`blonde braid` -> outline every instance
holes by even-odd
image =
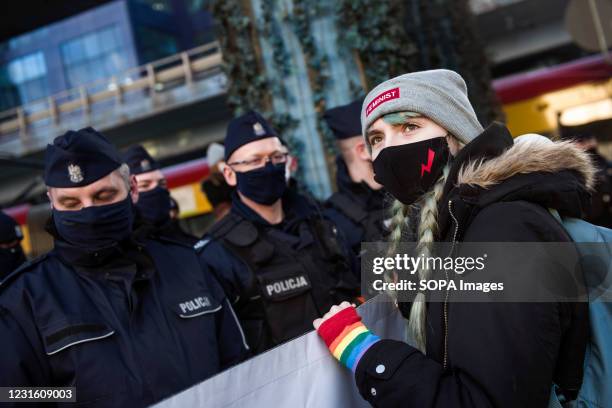
[[[443,170],[442,175],[431,190],[422,196],[418,203],[421,209],[418,230],[416,250],[418,255],[423,254],[427,257],[431,251],[431,245],[434,241],[437,228],[438,202],[441,198],[450,168],[448,164]],[[425,327],[426,317],[426,307],[424,294],[419,293],[415,298],[412,305],[408,325],[408,338],[413,339],[415,347],[425,353],[426,335]],[[410,215],[413,209],[412,205],[406,205],[396,200],[391,207],[392,217],[389,239],[390,243],[390,254],[395,253],[403,237],[403,232],[408,226]],[[419,279],[428,279],[431,271],[421,268],[418,272]],[[390,275],[386,276],[387,281],[393,281],[397,278],[392,270]],[[391,290],[390,295],[397,301],[397,294]]]
[[[391,244],[388,253],[393,254],[397,248],[397,244],[402,240],[404,230],[408,227],[408,223],[411,210],[411,206],[404,204],[398,200],[395,200],[392,205],[390,211],[392,215],[389,230],[391,231],[389,234],[389,240]]]
[[[432,245],[434,241],[438,226],[437,218],[438,214],[438,203],[441,199],[445,183],[451,166],[446,165],[443,171],[443,174],[438,180],[431,191],[425,194],[422,200],[423,204],[421,208],[416,250],[418,255],[422,254],[426,257],[431,256]],[[408,326],[409,338],[414,339],[415,346],[425,354],[426,348],[426,306],[424,294],[418,293],[414,300],[411,308]],[[418,275],[420,280],[426,280],[430,278],[431,272],[428,268],[422,268],[418,270]]]
[[[395,200],[390,208],[391,218],[389,229],[390,232],[388,238],[390,244],[387,252],[388,256],[392,256],[396,251],[399,244],[402,240],[404,230],[408,227],[408,223],[411,211],[411,206],[404,204],[398,200]],[[397,276],[396,272],[392,270],[387,270],[384,276],[385,282],[393,282],[397,281]],[[393,290],[387,290],[387,294],[397,302],[397,293]]]

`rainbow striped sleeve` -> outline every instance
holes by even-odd
[[[349,307],[339,312],[326,321],[319,327],[318,332],[335,358],[354,372],[360,359],[367,350],[375,343],[381,339],[369,331],[365,325],[361,322],[361,318],[356,312],[354,307]]]

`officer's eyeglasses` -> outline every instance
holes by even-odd
[[[231,167],[236,166],[241,166],[245,167],[254,168],[263,167],[269,161],[273,164],[279,164],[286,163],[289,153],[273,153],[273,154],[252,159],[249,160],[237,161],[227,164]]]

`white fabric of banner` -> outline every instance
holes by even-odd
[[[313,331],[248,360],[155,405],[156,408],[174,408],[197,407],[215,408],[220,407],[277,408],[287,407],[346,408],[369,407],[368,403],[362,399],[357,390],[352,373],[333,358],[318,335]],[[405,341],[406,326],[400,313],[391,301],[380,301],[379,298],[365,303],[357,309],[367,327],[382,338],[401,340]]]

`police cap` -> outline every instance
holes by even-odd
[[[360,118],[363,99],[359,99],[349,104],[340,106],[327,110],[323,116],[336,139],[339,140],[361,135],[361,125]]]
[[[119,152],[103,135],[90,127],[75,131],[71,130],[53,140],[53,144],[47,145],[45,157],[45,168],[44,177],[46,186],[63,188],[70,187],[79,187],[88,185],[107,175],[118,168],[123,162]]]
[[[233,152],[243,145],[262,139],[270,137],[278,137],[278,135],[268,122],[264,119],[262,115],[254,111],[250,111],[245,114],[233,119],[228,126],[224,144],[225,146],[225,161],[227,161]]]
[[[128,165],[130,169],[130,174],[140,174],[160,169],[160,165],[147,151],[143,146],[139,145],[134,145],[127,149],[124,155],[124,160]]]

